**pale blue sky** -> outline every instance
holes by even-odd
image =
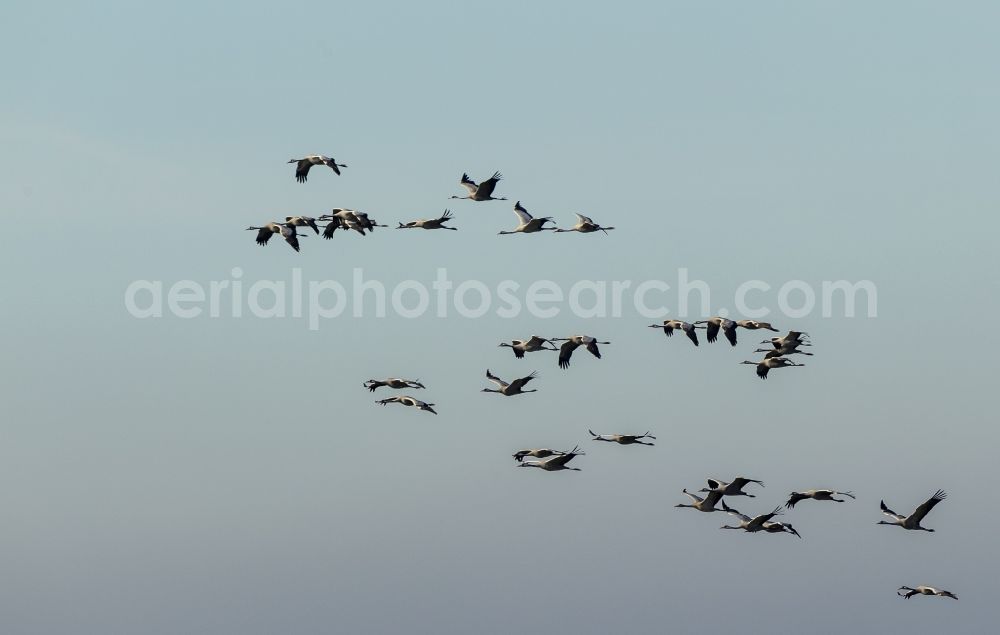
[[[7,333],[0,383],[5,413],[0,429],[0,609],[5,633],[504,633],[543,626],[565,633],[871,632],[980,633],[989,630],[1000,506],[994,491],[968,485],[995,482],[994,317],[1000,311],[995,250],[1000,97],[996,4],[788,2],[619,2],[608,5],[509,3],[240,3],[9,3],[0,10],[0,42],[6,88],[0,111],[0,208],[8,220],[0,317]],[[771,320],[813,333],[815,357],[762,383],[739,360],[751,358],[752,333],[735,349],[665,339],[638,316],[601,320],[341,318],[313,333],[297,320],[135,320],[123,309],[123,290],[134,279],[223,280],[237,266],[247,279],[287,279],[295,266],[308,278],[348,281],[354,266],[390,285],[447,267],[454,278],[483,280],[674,279],[680,266],[712,285],[716,310],[743,280],[873,280],[879,287],[879,318]],[[804,503],[786,516],[805,538],[720,533],[723,517],[672,508],[708,476],[763,478],[759,498],[738,501],[743,512],[767,511],[795,488],[853,489],[859,500],[841,505]],[[369,237],[306,238],[298,255],[279,242],[261,250],[242,228],[292,213],[316,215],[334,207],[361,207],[386,224],[454,210],[458,232],[379,232]],[[576,210],[619,228],[610,235],[495,236],[515,223],[509,203],[451,201],[463,170],[480,179],[497,169],[506,176],[496,191],[566,225]],[[542,352],[519,362],[496,343],[536,332],[549,337],[585,331],[611,341],[601,361],[581,357],[564,373]],[[440,416],[374,405],[362,381],[387,375],[421,377]],[[585,446],[578,474],[516,470],[509,456],[516,448]],[[939,487],[951,494],[926,520],[934,535],[877,526],[879,498],[907,513]],[[506,378],[538,369],[537,394],[509,399],[479,393],[487,366]],[[318,168],[299,186],[285,160],[317,151],[351,165],[341,178]],[[654,431],[655,449],[590,443],[586,428],[605,432]],[[898,585],[932,584],[956,591],[961,602],[893,596]]]

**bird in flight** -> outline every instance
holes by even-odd
[[[290,223],[278,223],[273,221],[267,223],[261,227],[251,226],[246,229],[258,231],[256,239],[257,244],[263,246],[267,244],[273,234],[281,234],[284,239],[296,252],[300,251],[298,237],[306,235],[298,234],[295,226]]]
[[[928,595],[933,596],[946,597],[958,600],[958,596],[950,591],[940,590],[933,587],[921,585],[915,588],[904,586],[900,587],[897,591],[897,595],[905,599],[909,599],[916,595]]]
[[[508,200],[503,197],[493,197],[492,194],[497,184],[502,178],[501,172],[497,171],[488,179],[479,184],[469,179],[467,173],[463,173],[460,182],[461,185],[466,188],[468,192],[467,196],[460,196],[454,195],[450,198],[457,199],[467,199],[476,201],[499,200]]]
[[[299,159],[292,159],[288,161],[289,164],[293,163],[297,164],[295,174],[296,180],[300,183],[306,182],[308,173],[310,169],[313,165],[325,165],[329,167],[339,176],[341,173],[339,168],[348,166],[345,164],[337,163],[332,157],[328,157],[324,155],[309,155]]]
[[[599,359],[602,358],[597,344],[610,344],[610,341],[598,341],[594,338],[590,336],[578,335],[574,335],[567,338],[552,338],[552,342],[561,341],[565,342],[560,347],[560,352],[558,360],[559,367],[564,369],[568,368],[571,356],[577,347],[584,346],[594,356]]]
[[[880,503],[881,512],[893,520],[888,521],[882,520],[876,524],[892,525],[899,526],[908,530],[921,530],[931,532],[936,530],[922,527],[920,523],[923,519],[936,505],[947,497],[946,493],[942,490],[938,490],[932,497],[917,507],[913,513],[908,516],[901,515],[896,513],[887,507],[883,499]]]

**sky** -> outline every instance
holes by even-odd
[[[979,633],[991,630],[1000,510],[993,482],[996,446],[992,316],[1000,312],[996,254],[1000,88],[995,79],[997,5],[991,3],[861,2],[371,3],[55,3],[8,2],[0,11],[0,47],[6,88],[0,110],[0,206],[9,230],[3,253],[0,460],[0,613],[5,634],[506,632],[541,627],[560,633],[876,632]],[[680,269],[711,287],[713,315],[750,279],[773,285],[754,302],[772,305],[783,282],[870,281],[877,287],[877,316],[768,315],[777,328],[809,331],[814,345],[803,369],[776,369],[764,383],[745,365],[761,332],[741,331],[739,347],[665,338],[631,307],[618,317],[465,317],[341,315],[310,329],[306,318],[209,317],[136,319],[124,305],[130,283],[230,280],[237,267],[246,288],[257,280],[336,280],[349,287],[355,269],[391,288],[408,279],[430,284],[441,267],[458,283],[550,280],[565,289],[580,280],[676,280]],[[706,480],[741,475],[765,481],[756,498],[730,501],[749,515],[769,511],[793,490],[827,487],[856,493],[847,504],[804,502],[784,516],[804,537],[720,532],[728,517],[673,507]],[[380,229],[372,235],[307,236],[298,254],[276,239],[262,249],[244,228],[291,214],[319,215],[334,207],[362,209],[388,225],[453,211],[458,232]],[[517,360],[497,343],[534,335],[589,334],[610,342],[599,361],[579,351],[564,372],[549,352]],[[376,404],[361,382],[390,376],[420,378],[439,415]],[[616,229],[608,234],[495,235],[514,228],[513,200],[565,227],[578,211]],[[519,448],[585,448],[574,473],[516,469],[510,455]],[[924,521],[934,534],[880,526],[879,500],[906,514],[940,487],[950,494]],[[510,398],[482,393],[487,368],[507,379],[538,371],[537,393]],[[496,202],[456,201],[462,171],[479,180],[501,170]],[[299,185],[287,159],[325,153],[348,165],[341,177],[318,167]],[[586,430],[657,435],[653,448],[593,443]],[[962,600],[895,597],[896,587],[922,583],[955,591]]]

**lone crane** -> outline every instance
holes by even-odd
[[[936,530],[923,527],[920,524],[923,519],[936,505],[947,497],[944,491],[939,489],[932,497],[917,507],[913,513],[908,516],[904,516],[896,513],[890,509],[885,505],[884,500],[880,502],[880,506],[883,513],[892,519],[891,521],[880,521],[876,524],[892,525],[899,526],[908,530],[919,530],[933,532]]]
[[[678,504],[674,507],[684,507],[693,508],[702,512],[708,512],[723,511],[715,508],[715,506],[722,498],[722,493],[717,491],[711,492],[704,498],[689,492],[685,488],[681,491],[692,500],[692,504]]]
[[[788,500],[785,505],[788,509],[792,508],[800,501],[810,499],[821,501],[831,501],[841,503],[846,501],[846,499],[838,499],[834,497],[837,495],[847,496],[853,499],[857,498],[851,492],[847,491],[843,492],[826,489],[811,489],[803,491],[790,493]]]
[[[459,183],[468,190],[468,195],[463,197],[454,195],[450,198],[457,199],[467,199],[476,201],[499,200],[508,200],[503,197],[493,197],[492,194],[497,184],[502,178],[501,172],[497,171],[488,179],[479,184],[469,179],[467,173],[463,173]]]
[[[436,404],[424,402],[410,396],[396,396],[376,401],[375,403],[385,406],[390,403],[398,403],[405,406],[415,407],[421,410],[437,414],[433,407]]]
[[[757,375],[762,379],[766,379],[770,370],[774,368],[793,367],[801,367],[805,364],[796,363],[784,357],[771,357],[757,362],[746,360],[739,363],[755,365],[757,368]]]
[[[289,164],[293,163],[297,163],[295,175],[296,179],[300,184],[306,182],[308,173],[310,169],[313,165],[325,165],[331,168],[337,175],[341,174],[339,167],[349,167],[345,164],[337,163],[333,158],[322,155],[309,155],[300,159],[292,159],[288,161]]]
[[[516,358],[523,358],[525,353],[545,350],[550,351],[560,350],[549,339],[543,338],[533,334],[529,340],[521,340],[515,339],[508,343],[500,343],[498,347],[507,347],[511,348]],[[544,346],[548,343],[551,347]]]
[[[432,219],[423,219],[404,223],[400,222],[397,229],[410,228],[419,228],[427,230],[438,229],[457,230],[457,228],[443,225],[453,218],[450,210],[446,209],[440,217]]]
[[[763,531],[770,533],[789,533],[794,535],[801,539],[801,536],[790,523],[774,522],[765,522],[762,527]]]
[[[907,586],[900,587],[897,591],[897,595],[905,599],[909,599],[916,595],[924,595],[946,597],[953,599],[958,600],[958,596],[950,591],[940,590],[933,587],[921,585],[915,588]],[[902,591],[906,591],[905,595]]]
[[[607,234],[607,231],[614,230],[616,227],[604,227],[594,222],[591,218],[575,212],[577,218],[577,222],[572,228],[564,229],[554,229],[558,233],[572,232],[587,233],[591,233],[601,231]]]
[[[613,442],[623,445],[640,444],[638,445],[654,446],[655,444],[641,441],[646,438],[657,439],[648,431],[641,435],[609,434],[597,434],[588,429],[589,432],[595,441],[600,441]]]
[[[757,330],[761,329],[768,330],[775,332],[779,332],[780,331],[767,322],[761,322],[753,320],[739,320],[735,322],[737,326],[750,330]]]
[[[418,380],[411,380],[395,378],[390,378],[383,380],[368,379],[363,386],[373,392],[378,388],[383,386],[395,389],[404,389],[408,388],[419,389],[423,389],[426,387]]]
[[[537,376],[537,372],[532,372],[530,375],[516,379],[509,383],[492,374],[488,368],[485,375],[489,380],[498,386],[498,389],[483,388],[481,392],[488,392],[501,394],[505,396],[510,396],[533,392],[538,390],[524,390],[523,388],[526,384]]]
[[[296,252],[300,251],[298,236],[306,236],[297,232],[296,227],[288,223],[279,223],[272,221],[261,227],[251,226],[246,229],[258,231],[256,239],[257,244],[263,246],[267,244],[273,234],[281,234],[284,239]]]
[[[518,226],[513,231],[500,231],[497,235],[506,235],[518,233],[535,233],[543,231],[551,231],[555,229],[554,227],[544,227],[545,223],[554,222],[551,217],[534,217],[517,201],[514,206],[514,212],[519,220]]]
[[[565,369],[569,367],[570,359],[575,349],[581,346],[585,346],[588,351],[598,359],[602,358],[597,344],[607,345],[611,343],[608,341],[599,341],[590,336],[574,335],[567,338],[552,338],[552,342],[561,341],[565,342],[560,347],[560,352],[558,360],[559,367]]]

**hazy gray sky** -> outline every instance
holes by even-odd
[[[0,209],[8,220],[0,319],[7,333],[0,382],[5,414],[0,429],[0,609],[4,633],[506,633],[543,626],[560,633],[987,632],[993,619],[1000,509],[995,490],[995,368],[997,156],[1000,149],[997,6],[987,2],[788,3],[416,3],[13,3],[0,8],[0,53],[7,62],[0,118]],[[296,266],[306,279],[350,281],[354,267],[391,286],[410,278],[430,283],[441,266],[457,281],[675,280],[680,267],[711,286],[716,311],[744,280],[872,280],[878,287],[878,318],[770,318],[813,334],[815,357],[762,383],[742,361],[760,338],[743,332],[739,348],[666,339],[632,311],[621,318],[338,318],[311,332],[303,319],[133,319],[122,301],[131,280],[225,280],[236,266],[245,280],[288,279]],[[762,478],[768,487],[736,506],[747,513],[766,512],[797,488],[853,489],[859,499],[842,505],[805,502],[785,516],[805,538],[719,532],[724,516],[673,508],[708,476]],[[318,215],[333,207],[360,207],[385,224],[454,211],[457,233],[381,230],[368,237],[303,238],[299,255],[277,240],[262,250],[243,229],[289,213]],[[497,343],[531,334],[557,336],[583,332],[611,341],[600,361],[582,355],[564,372],[548,352],[517,360]],[[514,225],[513,200],[566,226],[576,210],[617,228],[611,235],[495,236]],[[423,379],[440,416],[374,404],[362,381],[391,375]],[[515,469],[509,454],[522,447],[577,444],[588,452],[568,474]],[[879,498],[905,514],[940,487],[951,494],[925,521],[934,534],[877,526]],[[507,379],[538,369],[537,393],[509,399],[480,393],[487,367]],[[503,171],[497,193],[510,202],[450,201],[463,171],[480,178]],[[316,151],[350,164],[341,177],[316,167],[302,186],[285,160]],[[654,449],[592,443],[587,431],[656,433]],[[961,601],[895,597],[898,585],[931,584],[958,592]]]

